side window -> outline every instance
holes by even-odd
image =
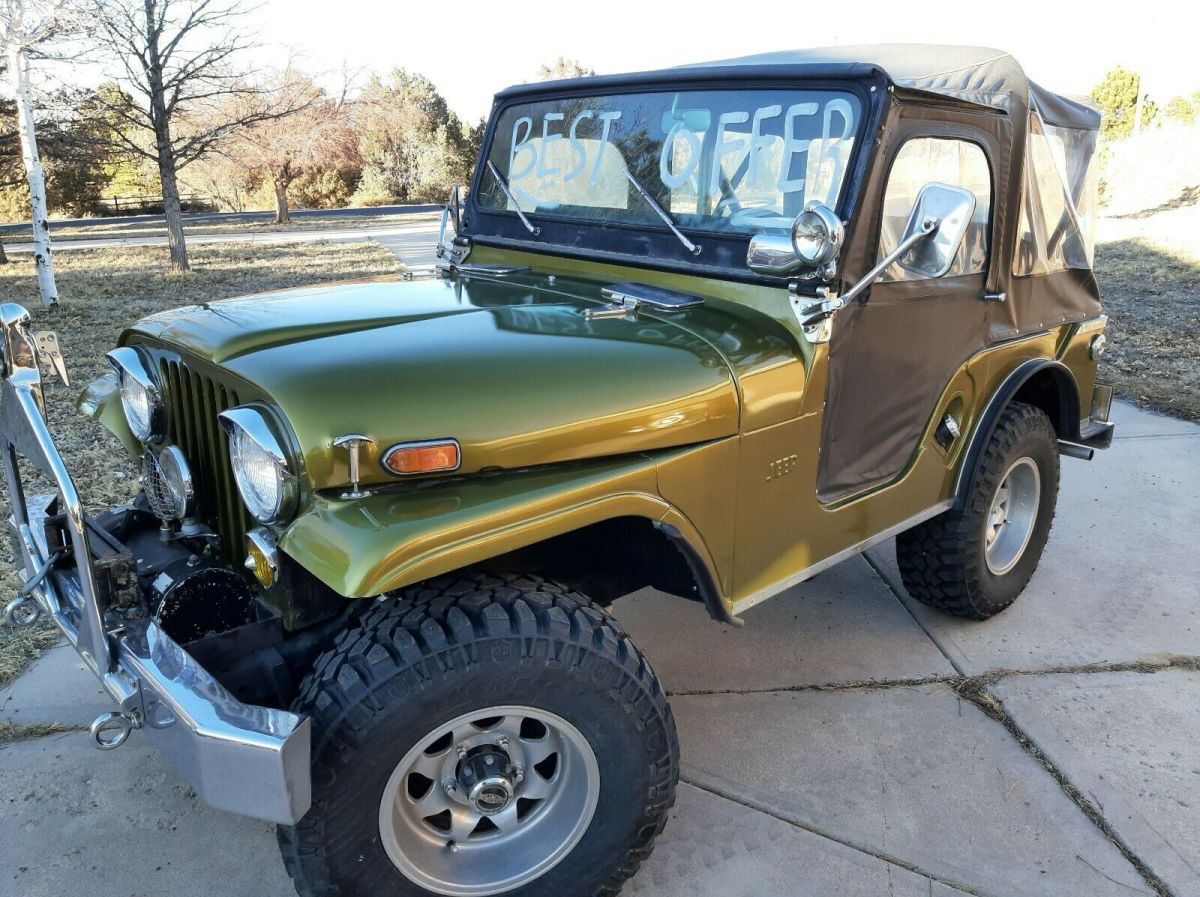
[[[938,182],[971,190],[976,196],[975,212],[958,255],[945,277],[982,272],[986,268],[989,249],[989,229],[991,198],[991,178],[989,166],[983,150],[977,145],[964,139],[912,138],[902,146],[893,163],[884,197],[882,223],[877,259],[882,259],[898,245],[921,187],[931,182]],[[921,276],[894,264],[883,274],[882,281],[915,280]]]
[[[1030,127],[1027,139],[1024,178],[1017,249],[1014,256],[1013,273],[1019,276],[1050,273],[1071,268],[1090,269],[1093,262],[1097,196],[1097,167],[1091,164],[1095,149],[1096,132],[1046,126],[1036,114],[1030,116]]]

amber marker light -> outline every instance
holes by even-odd
[[[252,574],[264,588],[272,588],[278,580],[279,570],[278,552],[273,536],[266,530],[260,527],[250,531],[246,536],[247,556],[243,567]]]
[[[418,443],[401,443],[390,448],[383,457],[382,464],[388,472],[401,476],[442,472],[451,472],[457,470],[461,463],[459,444],[454,440],[438,440]]]

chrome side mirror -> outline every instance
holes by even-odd
[[[772,233],[756,233],[750,240],[747,253],[747,265],[753,272],[774,276],[783,276],[799,271],[815,272],[832,265],[840,252],[844,237],[844,229],[841,221],[831,209],[823,204],[814,202],[796,217],[788,234]]]
[[[797,317],[806,336],[813,342],[826,342],[829,337],[828,319],[866,291],[894,263],[923,277],[934,278],[943,276],[950,268],[961,244],[975,209],[976,199],[971,191],[939,183],[931,183],[923,187],[912,209],[903,235],[895,248],[843,294],[837,295],[824,287],[817,289],[817,298],[808,302],[795,301]]]
[[[914,205],[900,243],[905,244],[914,234],[924,235],[924,221],[933,220],[938,225],[930,238],[918,240],[909,252],[896,260],[900,267],[923,278],[940,278],[949,271],[960,248],[975,210],[976,200],[974,193],[966,189],[935,182],[923,187]]]

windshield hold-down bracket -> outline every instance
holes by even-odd
[[[634,283],[623,283],[604,287],[601,291],[602,296],[611,300],[610,304],[598,308],[590,307],[582,311],[583,316],[588,319],[616,318],[634,315],[643,307],[650,308],[661,311],[680,311],[701,305],[705,301],[702,297],[657,287]]]

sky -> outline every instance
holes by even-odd
[[[1193,0],[1140,0],[1135,4],[1098,0],[1012,0],[998,5],[966,0],[862,0],[831,2],[752,0],[746,2],[607,0],[589,3],[531,0],[510,4],[464,0],[438,3],[363,0],[263,0],[255,13],[261,46],[254,53],[257,66],[278,66],[291,54],[302,66],[333,73],[344,67],[383,71],[399,66],[428,76],[462,117],[471,122],[487,115],[493,94],[509,84],[535,79],[538,67],[562,55],[579,61],[605,75],[798,47],[883,42],[959,43],[995,47],[1015,55],[1032,79],[1057,92],[1083,96],[1116,64],[1142,73],[1144,89],[1159,102],[1200,90],[1197,35],[1200,30],[1200,6]]]

